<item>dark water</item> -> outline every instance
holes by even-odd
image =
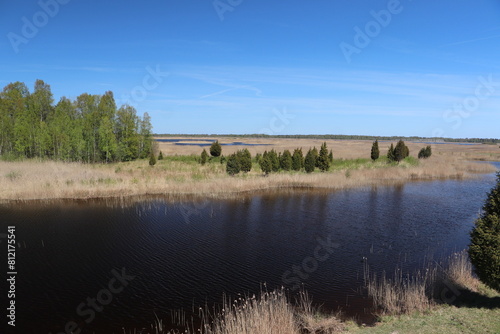
[[[30,203],[0,206],[1,233],[6,233],[7,225],[15,225],[18,245],[16,293],[17,325],[15,333],[60,333],[68,323],[85,333],[123,333],[123,329],[143,328],[154,322],[155,314],[167,323],[172,310],[185,309],[189,317],[192,307],[220,302],[223,292],[232,296],[258,292],[265,282],[268,289],[284,286],[293,296],[295,285],[302,284],[318,303],[331,310],[341,308],[350,314],[362,314],[369,303],[359,291],[362,281],[364,256],[374,271],[391,271],[398,265],[406,270],[421,266],[426,257],[445,255],[464,248],[468,243],[468,234],[489,190],[495,183],[494,173],[473,180],[461,181],[456,180],[409,183],[405,185],[323,193],[315,192],[258,194],[240,199],[174,202],[156,199],[130,204],[111,201],[61,201],[53,203]],[[105,306],[96,313],[89,305],[96,296]],[[5,311],[7,300],[3,294],[2,307]],[[115,278],[124,275],[121,282]]]
[[[162,142],[168,142],[175,143],[175,145],[186,146],[201,146],[199,147],[211,146],[213,142],[217,141],[216,140],[208,139],[158,139],[155,141]],[[221,146],[267,146],[272,144],[257,144],[241,142],[234,142],[230,143],[220,143]],[[191,143],[189,142],[193,141],[198,142],[196,143]],[[199,142],[206,142],[204,143],[198,143]]]

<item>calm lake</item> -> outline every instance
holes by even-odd
[[[85,333],[124,333],[136,328],[150,327],[157,316],[168,324],[172,311],[184,309],[189,320],[192,309],[220,302],[224,293],[236,297],[259,292],[265,283],[269,290],[283,286],[293,295],[302,284],[316,302],[328,310],[342,309],[349,314],[362,316],[370,305],[359,289],[363,282],[363,257],[374,271],[393,271],[396,265],[408,271],[419,267],[431,256],[437,258],[466,248],[469,238],[468,234],[488,192],[495,185],[495,174],[485,174],[476,179],[464,181],[454,180],[408,183],[403,185],[330,192],[262,193],[231,200],[190,200],[176,201],[154,198],[133,204],[116,201],[78,201],[36,202],[0,205],[1,241],[5,250],[7,226],[16,225],[17,256],[16,307],[16,333],[60,333],[68,323]],[[2,309],[7,307],[6,296],[2,296]]]

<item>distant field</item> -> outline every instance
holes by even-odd
[[[282,151],[286,149],[292,150],[298,147],[302,147],[305,154],[309,147],[317,146],[318,150],[322,143],[326,141],[328,148],[332,150],[335,158],[350,159],[365,158],[369,158],[372,141],[362,140],[331,140],[309,139],[271,138],[263,138],[221,137],[219,141],[222,144],[237,142],[242,142],[246,144],[255,144],[263,146],[232,145],[230,146],[222,146],[223,154],[228,155],[235,152],[240,149],[247,148],[254,155],[273,148],[278,151]],[[498,145],[473,144],[446,143],[442,144],[431,144],[433,153],[437,155],[448,155],[461,157],[467,160],[477,160],[500,161],[500,149]],[[163,154],[172,155],[199,155],[205,147],[208,153],[209,146],[176,145],[176,143],[170,142],[159,142],[159,147]],[[199,143],[201,144],[210,142],[202,140],[214,140],[213,137],[202,138],[198,137],[156,137],[156,139],[177,139],[181,140],[186,144]],[[424,143],[419,143],[405,142],[410,150],[410,155],[416,157],[421,148],[428,145]],[[379,144],[381,155],[386,154],[391,142],[381,141]],[[392,143],[396,144],[396,140]]]

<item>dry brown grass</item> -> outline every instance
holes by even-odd
[[[416,166],[404,162],[397,166],[390,166],[383,162],[342,165],[330,172],[309,174],[293,172],[272,174],[265,178],[256,164],[250,173],[230,177],[225,172],[224,165],[217,163],[209,163],[204,166],[199,165],[192,159],[178,159],[171,156],[158,162],[156,166],[149,167],[147,160],[123,163],[90,165],[73,163],[30,161],[8,162],[0,162],[0,200],[8,201],[15,200],[77,198],[124,197],[142,195],[185,195],[192,194],[207,197],[230,197],[237,193],[261,190],[278,189],[315,188],[326,189],[343,189],[395,184],[409,181],[454,178],[460,179],[472,177],[477,173],[493,172],[495,168],[488,164],[471,162],[463,159],[469,146],[462,146],[463,155],[442,154],[436,153],[429,159],[423,160]],[[360,141],[351,141],[342,145],[336,144],[328,147],[333,148],[335,158],[366,158],[372,142]],[[283,139],[276,143],[276,148],[280,150],[285,147],[306,147],[310,144],[320,144],[312,140],[289,140]],[[270,149],[271,145],[259,149]]]
[[[453,254],[449,257],[447,266],[446,270],[447,278],[450,281],[455,285],[463,289],[468,289],[477,293],[480,282],[477,278],[473,276],[472,271],[472,266],[469,259],[467,251],[463,249],[463,251]]]

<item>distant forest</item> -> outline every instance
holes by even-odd
[[[419,142],[460,142],[473,143],[496,144],[500,143],[500,139],[492,138],[455,138],[433,137],[403,136],[377,136],[355,135],[277,135],[255,134],[246,134],[242,135],[236,134],[226,134],[222,135],[216,134],[179,134],[175,135],[171,134],[155,134],[155,136],[162,137],[211,137],[215,138],[224,137],[237,137],[260,138],[284,138],[307,139],[318,139],[325,140],[329,139],[338,140],[368,140],[375,141],[373,140],[386,141],[397,141],[399,140]]]
[[[112,92],[108,91],[101,95],[81,94],[74,100],[63,97],[55,105],[50,86],[41,80],[36,80],[33,92],[30,92],[23,82],[8,83],[0,94],[0,157],[7,159],[20,157],[52,159],[66,161],[78,161],[90,163],[134,160],[138,158],[146,158],[151,154],[153,145],[151,120],[146,112],[141,119],[134,108],[126,104],[117,108]]]

